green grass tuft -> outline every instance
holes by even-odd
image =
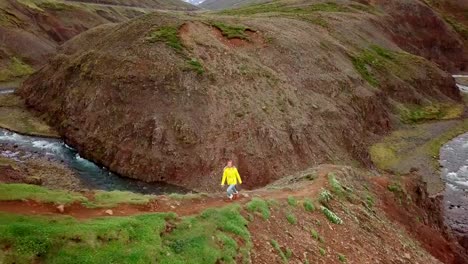
[[[250,212],[260,212],[264,220],[267,220],[270,216],[271,215],[268,204],[265,200],[258,198],[253,198],[251,201],[246,204],[246,209]]]
[[[285,249],[285,251],[282,250],[279,244],[276,240],[271,240],[270,243],[276,251],[277,251],[283,262],[284,263],[288,263],[289,258],[292,256],[292,251],[288,248]]]
[[[326,253],[325,249],[324,249],[320,247],[319,248],[319,252],[321,256],[325,256],[326,254]]]
[[[331,184],[332,190],[332,191],[336,194],[340,196],[346,193],[343,187],[340,182],[336,179],[336,174],[334,173],[329,173],[328,176],[330,186]]]
[[[347,263],[347,260],[345,256],[341,254],[338,254],[338,260],[342,263]]]
[[[315,211],[315,207],[312,201],[313,200],[307,199],[306,198],[303,202],[304,209],[308,212],[311,212]]]
[[[335,224],[342,224],[343,222],[341,218],[339,217],[333,212],[327,208],[323,206],[321,208],[322,213],[326,216],[329,221]]]
[[[149,37],[146,37],[148,41],[153,43],[158,42],[164,42],[169,46],[177,51],[181,51],[183,50],[183,46],[178,34],[178,29],[174,27],[168,26],[164,26],[150,33]]]
[[[197,59],[193,58],[188,61],[188,67],[192,70],[196,72],[200,75],[204,74],[205,72],[205,71],[202,65]]]
[[[311,230],[311,234],[314,239],[322,243],[325,241],[323,239],[316,230],[312,229]]]
[[[291,206],[295,206],[293,207],[297,206],[297,202],[296,198],[295,198],[292,196],[288,196],[287,200],[289,205]]]
[[[322,189],[319,195],[318,200],[321,204],[326,205],[327,205],[332,198],[332,197],[331,193],[327,190],[326,189]]]
[[[287,214],[286,217],[286,218],[290,224],[295,225],[297,223],[297,219],[295,215],[291,212]]]

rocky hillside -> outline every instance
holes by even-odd
[[[126,6],[133,7],[140,7],[153,9],[176,10],[186,10],[186,11],[199,9],[191,4],[184,2],[180,0],[64,0],[70,2],[77,2],[90,3],[104,5]]]
[[[20,92],[30,106],[44,114],[66,139],[85,156],[123,175],[148,181],[162,181],[199,190],[214,190],[219,184],[219,178],[226,159],[234,159],[248,187],[262,186],[282,176],[324,162],[359,163],[370,167],[368,146],[373,139],[390,131],[395,124],[417,118],[422,107],[429,105],[438,106],[437,118],[453,118],[452,106],[461,99],[451,75],[442,69],[460,70],[467,64],[460,36],[426,5],[416,0],[393,0],[367,5],[352,1],[326,2],[317,1],[262,4],[214,14],[187,15],[166,13],[149,14],[118,25],[95,29],[68,42],[60,55],[26,81]]]
[[[28,75],[44,63],[49,56],[55,53],[58,46],[65,41],[86,30],[105,23],[121,22],[149,12],[148,10],[137,7],[136,8],[85,4],[59,1],[55,0],[5,0],[0,2],[0,58],[0,82],[8,81]],[[159,1],[159,8],[178,8],[174,1],[167,5],[163,5],[164,1]],[[186,6],[185,2],[180,1],[180,7]]]

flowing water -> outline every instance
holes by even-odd
[[[440,165],[442,166],[441,175],[446,184],[446,187],[444,193],[444,207],[446,223],[458,234],[464,236],[468,236],[468,132],[453,139],[444,145],[440,150]],[[462,93],[468,93],[468,86],[456,83]],[[468,75],[454,75],[453,78],[468,78]]]
[[[94,163],[81,157],[74,149],[67,145],[60,139],[47,138],[21,135],[4,129],[0,129],[0,144],[10,145],[14,146],[14,151],[10,150],[0,150],[0,156],[8,157],[14,159],[19,162],[32,156],[39,155],[60,162],[73,171],[76,176],[88,189],[107,190],[123,190],[148,194],[175,193],[183,193],[188,191],[182,188],[162,183],[148,183],[119,176],[104,168],[98,166]]]
[[[442,167],[442,178],[446,183],[446,188],[444,192],[444,207],[447,224],[453,228],[457,233],[468,234],[468,132],[452,140],[443,146],[440,151],[440,163]]]

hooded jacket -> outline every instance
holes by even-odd
[[[226,181],[228,185],[238,184],[241,184],[242,182],[240,176],[236,167],[225,167],[224,170],[221,184],[222,184],[223,186]]]

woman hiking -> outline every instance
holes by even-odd
[[[233,198],[235,194],[236,198],[237,198],[238,191],[236,188],[236,184],[242,184],[242,180],[241,179],[238,171],[236,167],[234,166],[233,165],[232,160],[227,161],[227,165],[224,169],[221,185],[224,186],[225,182],[229,185],[227,189],[227,196],[231,201]]]

